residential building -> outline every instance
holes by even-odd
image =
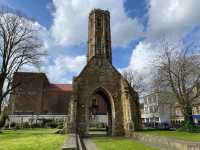
[[[142,118],[144,121],[144,123],[170,123],[171,121],[171,116],[174,108],[172,107],[173,105],[174,99],[172,95],[172,94],[166,92],[164,93],[155,92],[155,93],[150,94],[143,97],[142,97],[141,101],[145,102],[144,103],[144,113],[142,114]]]

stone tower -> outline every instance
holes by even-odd
[[[93,9],[89,15],[88,34],[88,46],[87,63],[86,65],[77,77],[74,77],[73,82],[73,97],[71,101],[70,108],[71,111],[69,125],[66,125],[68,129],[76,130],[78,134],[82,135],[86,135],[90,134],[89,129],[90,131],[90,105],[93,100],[94,95],[100,96],[104,99],[105,105],[107,109],[107,123],[108,129],[107,134],[115,136],[122,135],[130,135],[132,131],[139,129],[140,125],[140,115],[139,110],[138,95],[119,72],[115,68],[112,64],[111,36],[110,27],[110,14],[108,11],[97,9]]]
[[[87,61],[91,61],[89,60],[93,57],[104,58],[108,59],[111,64],[112,64],[112,58],[111,41],[110,22],[110,15],[109,11],[102,10],[98,9],[94,9],[89,15],[88,30],[88,52]]]

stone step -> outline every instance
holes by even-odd
[[[83,138],[83,141],[87,150],[98,150],[94,142],[89,138],[85,138],[84,140]]]
[[[69,134],[68,137],[65,142],[62,148],[62,150],[77,150],[76,139],[76,135],[74,134]]]

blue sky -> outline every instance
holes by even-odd
[[[140,73],[147,74],[150,63],[149,64],[150,59],[154,52],[153,41],[167,34],[172,35],[178,39],[184,38],[187,42],[199,38],[200,10],[200,0],[116,0],[36,0],[0,0],[0,6],[7,6],[22,12],[27,16],[34,19],[38,26],[42,27],[41,37],[49,54],[44,63],[40,71],[47,73],[48,78],[53,82],[66,83],[71,82],[72,76],[76,76],[80,71],[86,62],[87,44],[86,46],[87,36],[87,18],[89,11],[95,8],[108,9],[111,13],[111,22],[113,53],[113,63],[116,68],[120,70],[127,68],[133,69]],[[33,68],[29,68],[30,71]]]

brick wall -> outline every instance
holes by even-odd
[[[67,114],[67,109],[68,103],[71,97],[72,91],[71,85],[67,84],[50,84],[45,74],[43,73],[17,72],[19,73],[15,73],[14,78],[14,85],[18,85],[15,89],[13,94],[11,97],[11,113],[14,114],[18,113],[27,114],[35,113],[50,114]]]

